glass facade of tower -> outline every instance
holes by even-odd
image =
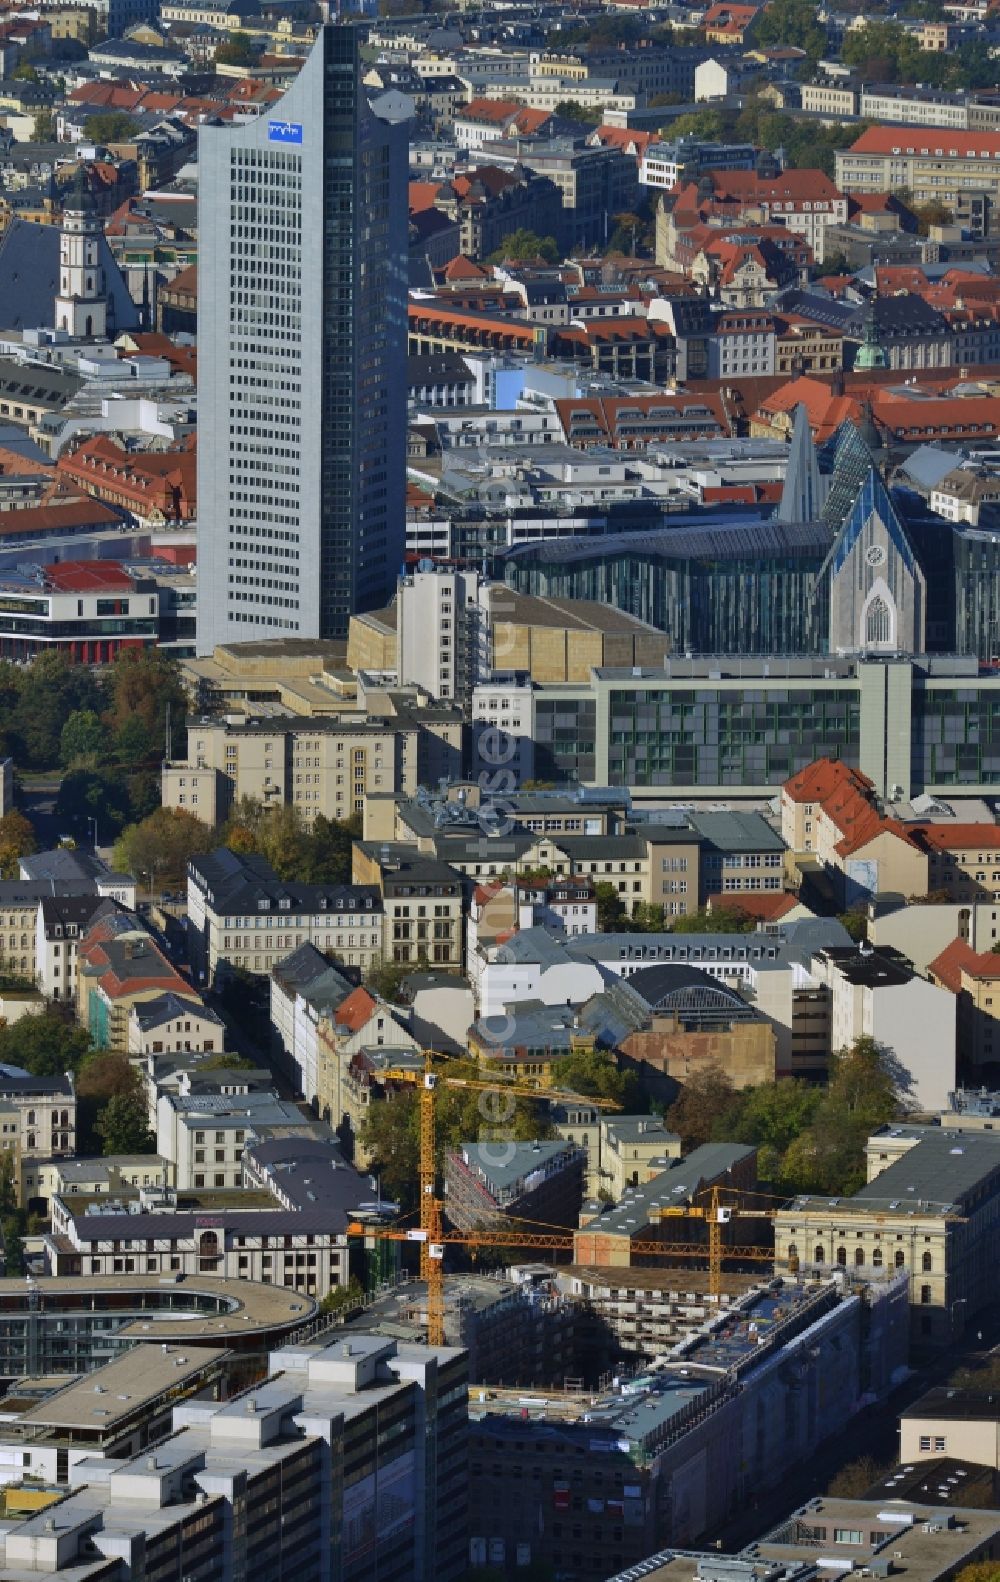
[[[405,526],[405,381],[391,377],[405,357],[406,255],[406,130],[373,114],[360,81],[357,28],[348,24],[324,26],[300,75],[270,114],[244,124],[204,129],[199,151],[199,556],[198,653],[209,653],[216,643],[266,637],[333,638],[345,636],[351,613],[388,601],[403,557]]]

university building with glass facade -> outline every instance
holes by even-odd
[[[935,657],[753,658],[700,657],[668,659],[663,669],[594,669],[589,683],[537,686],[531,706],[535,778],[545,781],[627,787],[637,799],[767,797],[787,778],[824,755],[863,769],[884,797],[962,791],[992,795],[1000,785],[1000,672],[980,667],[974,657]]]

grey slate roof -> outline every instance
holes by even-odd
[[[101,882],[116,880],[126,883],[131,882],[131,875],[112,873],[104,861],[84,851],[60,848],[33,854],[20,859],[20,868],[25,878],[43,880],[55,879],[70,882],[79,880]]]
[[[706,1186],[717,1180],[735,1165],[756,1152],[751,1146],[726,1143],[704,1144],[685,1158],[671,1161],[667,1168],[643,1186],[629,1188],[619,1203],[611,1207],[591,1221],[587,1228],[602,1233],[637,1236],[649,1225],[651,1211],[658,1206],[677,1206],[691,1200]]]
[[[944,1127],[933,1129],[851,1198],[799,1197],[787,1211],[835,1209],[838,1214],[846,1212],[920,1214],[962,1213],[966,1201],[991,1174],[1000,1172],[1000,1134],[953,1132]],[[991,1189],[995,1195],[1000,1188],[1000,1174]]]
[[[280,880],[265,860],[256,854],[238,855],[222,846],[211,853],[194,857],[189,861],[188,872],[200,885],[217,916],[268,911],[295,913],[349,911],[372,915],[382,912],[381,898],[376,887],[339,884],[322,885]]]
[[[17,330],[36,327],[54,328],[54,302],[59,286],[60,229],[56,227],[14,218],[0,241],[0,330]],[[119,331],[139,327],[139,313],[103,234],[99,241],[99,267],[103,269],[109,293],[108,330]]]
[[[334,1008],[353,991],[354,985],[311,943],[305,942],[273,969],[273,976],[281,987],[291,994],[298,994],[311,1004],[321,1009]]]
[[[189,1000],[184,1000],[180,996],[168,991],[148,1001],[142,1002],[134,1009],[140,1027],[145,1031],[171,1020],[195,1015],[200,1019],[214,1023],[220,1027],[224,1025],[221,1017],[205,1005],[195,1005]]]
[[[533,1172],[564,1156],[567,1165],[572,1164],[578,1156],[576,1145],[564,1140],[558,1141],[506,1143],[501,1148],[496,1144],[462,1143],[459,1150],[470,1168],[492,1194],[507,1192],[523,1183],[526,1190],[530,1190],[528,1183]]]
[[[689,815],[689,820],[694,829],[719,849],[736,852],[761,851],[784,852],[785,844],[781,837],[760,814],[740,812],[697,812]]]

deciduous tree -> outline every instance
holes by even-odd
[[[17,878],[19,859],[36,851],[37,843],[33,825],[18,809],[11,809],[0,818],[0,876],[7,878]]]

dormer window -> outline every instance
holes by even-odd
[[[287,911],[290,909],[290,898],[283,897],[279,899],[279,909]]]

